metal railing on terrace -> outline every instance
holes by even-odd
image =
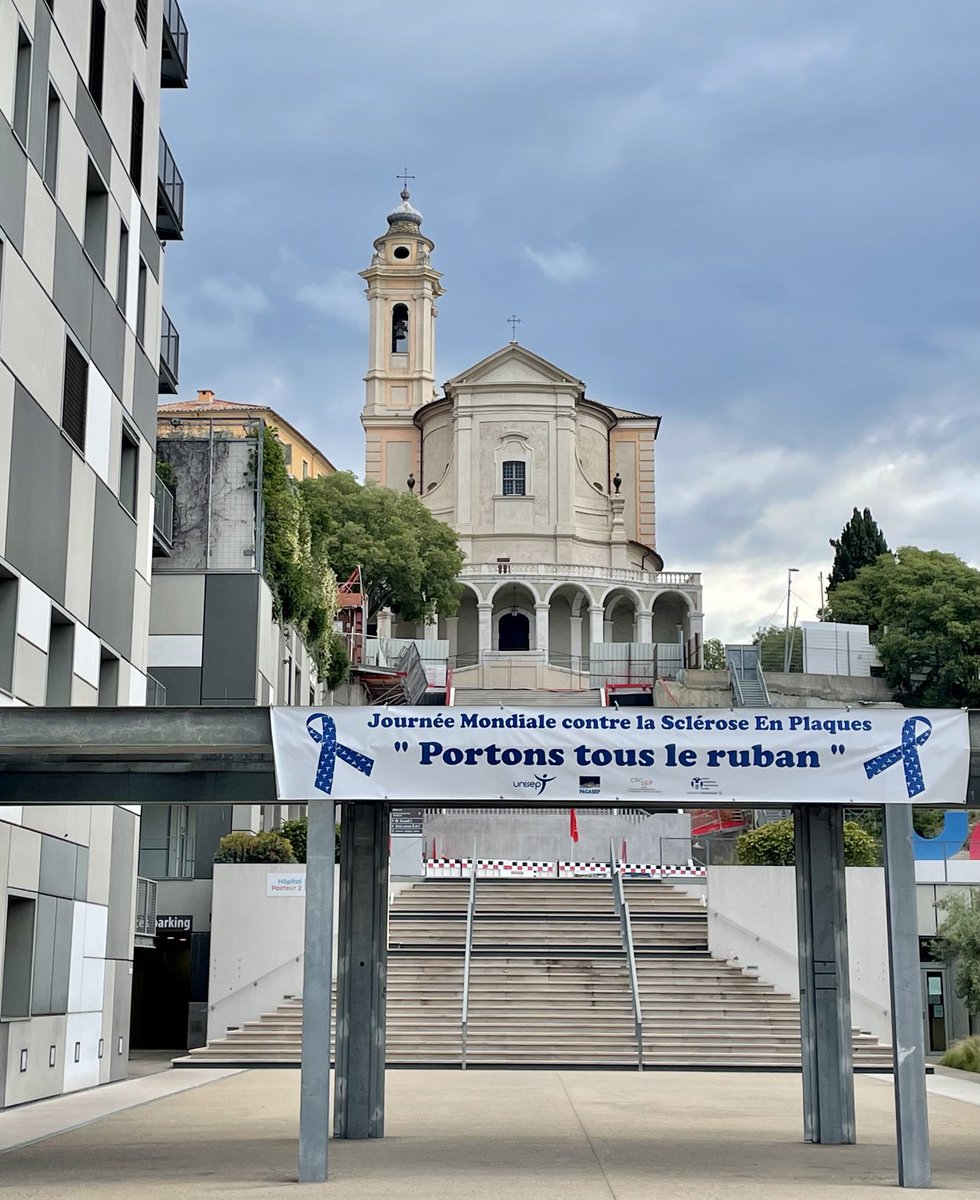
[[[148,673],[146,679],[147,686],[146,707],[162,707],[166,705],[166,687],[158,680],[153,675]]]
[[[161,309],[161,327],[159,377],[158,394],[176,395],[178,391],[180,337],[177,329],[166,310]]]
[[[173,548],[175,509],[175,497],[173,492],[159,475],[155,475],[154,484],[154,511],[153,520],[154,550],[168,556]]]
[[[134,931],[134,935],[138,938],[154,938],[156,930],[157,902],[157,881],[149,878],[138,877]]]
[[[182,88],[187,86],[188,74],[188,31],[177,0],[163,0],[163,15],[161,75],[161,87]]]
[[[183,234],[184,183],[166,139],[161,131],[159,141],[157,215],[156,213],[156,232],[162,241],[182,240]]]

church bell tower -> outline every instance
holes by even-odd
[[[407,186],[401,192],[401,204],[387,216],[388,231],[374,242],[374,254],[369,268],[362,272],[370,310],[369,353],[365,402],[361,418],[366,437],[365,479],[401,491],[419,476],[419,431],[414,422],[416,411],[435,396],[435,335],[436,301],[443,293],[440,274],[429,265],[434,243],[421,232],[422,216],[411,204]]]

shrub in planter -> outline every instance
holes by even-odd
[[[795,840],[793,819],[786,819],[767,824],[740,836],[736,841],[739,865],[770,866],[786,866],[795,864]],[[878,844],[868,832],[855,822],[845,820],[843,829],[844,837],[845,860],[846,866],[875,866],[881,864]]]
[[[949,1047],[941,1060],[941,1064],[948,1067],[980,1073],[980,1036],[974,1035],[956,1041]]]
[[[244,832],[234,832],[221,838],[214,859],[214,863],[292,863],[297,861],[292,848],[290,841],[278,832],[272,830],[256,834]]]

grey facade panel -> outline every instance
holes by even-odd
[[[32,1015],[46,1015],[52,1013],[52,989],[58,900],[54,896],[39,895],[37,899],[34,950],[32,999]]]
[[[109,180],[111,165],[111,140],[100,115],[80,75],[77,82],[76,97],[75,120],[93,159],[106,182]]]
[[[68,1006],[70,975],[73,916],[74,910],[72,900],[57,898],[57,904],[51,992],[51,1013],[66,1013]]]
[[[46,835],[41,840],[40,870],[38,890],[45,894],[66,898],[73,898],[75,894],[77,863],[77,844]]]
[[[88,882],[90,850],[88,846],[77,846],[76,870],[74,886],[74,899],[81,901],[86,901],[88,896]]]
[[[167,706],[198,706],[202,704],[201,693],[202,671],[200,667],[152,667],[151,672],[166,689]]]
[[[210,574],[206,577],[201,695],[203,704],[256,704],[257,671],[257,632],[259,625],[259,597],[260,575],[251,572],[240,574]]]
[[[110,1081],[122,1080],[128,1077],[130,1044],[129,1035],[131,1020],[131,1005],[132,995],[130,969],[125,962],[116,962],[112,975],[111,1045],[106,1049],[111,1052],[109,1075]]]
[[[72,451],[61,432],[22,386],[15,382],[13,431],[10,463],[6,555],[10,563],[60,603],[64,603],[68,540]]]
[[[50,45],[51,31],[51,15],[44,3],[36,6],[32,55],[30,110],[28,132],[28,152],[39,173],[43,176],[43,167],[46,131]]]
[[[195,858],[193,872],[194,878],[204,879],[213,878],[213,860],[220,838],[231,832],[232,822],[232,807],[223,805],[197,806],[195,817]]]
[[[53,298],[59,310],[85,352],[90,354],[91,344],[93,286],[97,276],[82,247],[59,208],[56,218],[56,232]]]
[[[113,812],[110,858],[110,882],[109,889],[106,958],[123,959],[132,958],[133,929],[132,924],[132,898],[134,885],[136,848],[135,835],[138,816],[126,809],[116,807]]]
[[[96,280],[93,288],[92,301],[91,358],[97,369],[109,385],[116,397],[121,399],[123,394],[126,339],[126,324],[111,295],[102,283]]]
[[[136,559],[136,524],[101,480],[96,480],[95,520],[93,545],[89,627],[114,649],[127,658],[131,658],[135,577],[134,566]]]
[[[0,114],[0,229],[19,254],[23,252],[26,200],[27,158],[9,123]]]
[[[140,253],[155,279],[159,281],[160,273],[160,264],[162,249],[160,240],[156,233],[155,226],[141,205],[140,234]]]
[[[159,346],[156,350],[155,358],[151,360],[137,343],[135,357],[134,389],[133,402],[133,416],[140,430],[151,446],[156,446],[156,425],[159,394]]]

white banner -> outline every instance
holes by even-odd
[[[968,718],[965,711],[876,708],[834,709],[530,709],[518,708],[273,708],[271,722],[279,800],[304,802],[314,799],[516,803],[712,805],[779,807],[799,803],[836,803],[856,806],[911,802],[938,807],[965,804],[969,762]]]

